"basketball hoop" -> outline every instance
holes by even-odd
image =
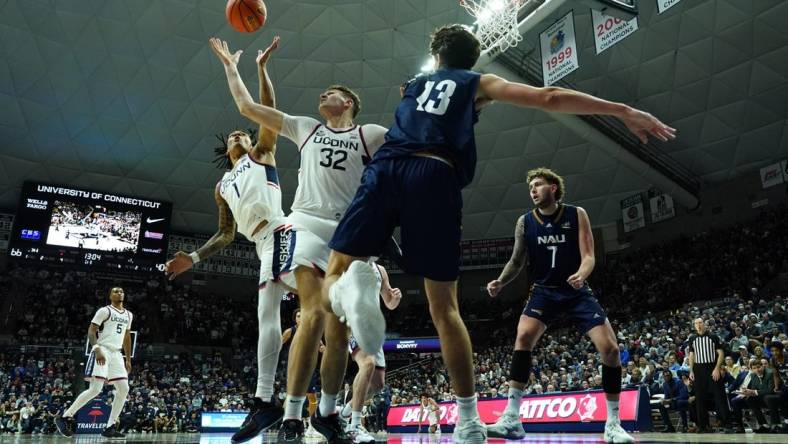
[[[518,26],[518,12],[524,0],[459,0],[460,4],[476,19],[475,23],[477,27],[475,34],[480,41],[483,51],[497,47],[500,51],[504,51],[510,47],[516,46],[522,39]]]

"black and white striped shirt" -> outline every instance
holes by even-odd
[[[722,344],[717,336],[706,333],[702,335],[695,334],[691,334],[688,340],[689,346],[689,351],[694,353],[695,357],[694,362],[698,364],[713,364],[717,362],[717,355],[716,350],[722,350]]]

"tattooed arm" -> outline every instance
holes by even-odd
[[[222,197],[217,186],[215,190],[215,199],[218,207],[219,219],[217,232],[202,246],[194,252],[188,254],[182,251],[178,251],[175,255],[174,258],[167,262],[165,272],[169,279],[171,280],[189,269],[196,263],[214,254],[222,249],[234,240],[236,225],[228,204]]]
[[[508,284],[516,278],[522,269],[526,262],[527,256],[527,250],[525,242],[525,216],[523,215],[517,221],[515,232],[514,248],[512,256],[497,279],[488,283],[487,290],[491,297],[496,297],[504,286]]]

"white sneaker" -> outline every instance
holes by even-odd
[[[636,440],[624,430],[618,422],[608,422],[605,427],[603,438],[606,443],[632,443]]]
[[[518,414],[511,414],[504,412],[499,418],[495,424],[489,425],[487,427],[487,432],[489,437],[503,438],[513,440],[525,438],[525,432]]]
[[[304,437],[304,438],[309,439],[317,440],[321,440],[324,438],[322,434],[317,431],[310,423],[305,432]]]
[[[349,432],[353,437],[353,444],[365,443],[369,444],[371,443],[375,443],[376,439],[360,424],[355,426],[351,426]]]
[[[349,325],[354,336],[362,349],[370,355],[374,355],[382,346],[385,339],[385,320],[381,311],[379,302],[380,280],[379,276],[369,263],[358,260],[352,262],[347,271],[340,277],[330,289],[329,294],[332,310],[341,320]]]
[[[487,431],[485,425],[477,418],[469,421],[462,421],[457,424],[454,430],[453,437],[453,442],[463,444],[468,444],[487,443]]]

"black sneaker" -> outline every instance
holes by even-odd
[[[277,435],[277,444],[301,443],[304,435],[304,423],[299,419],[285,419],[282,423]]]
[[[55,424],[58,431],[62,436],[67,437],[71,437],[74,435],[76,423],[74,417],[64,417],[59,415],[55,419]]]
[[[346,432],[342,422],[337,413],[332,414],[325,417],[321,416],[320,415],[319,409],[317,409],[310,419],[311,426],[325,437],[328,443],[329,444],[353,444],[354,440],[352,436]]]
[[[126,435],[118,431],[117,423],[112,425],[105,428],[101,435],[105,438],[112,439],[124,439]]]
[[[264,402],[258,398],[255,398],[253,407],[240,429],[231,437],[231,442],[235,444],[242,443],[251,439],[280,422],[284,414],[284,409],[280,406],[270,402]]]

